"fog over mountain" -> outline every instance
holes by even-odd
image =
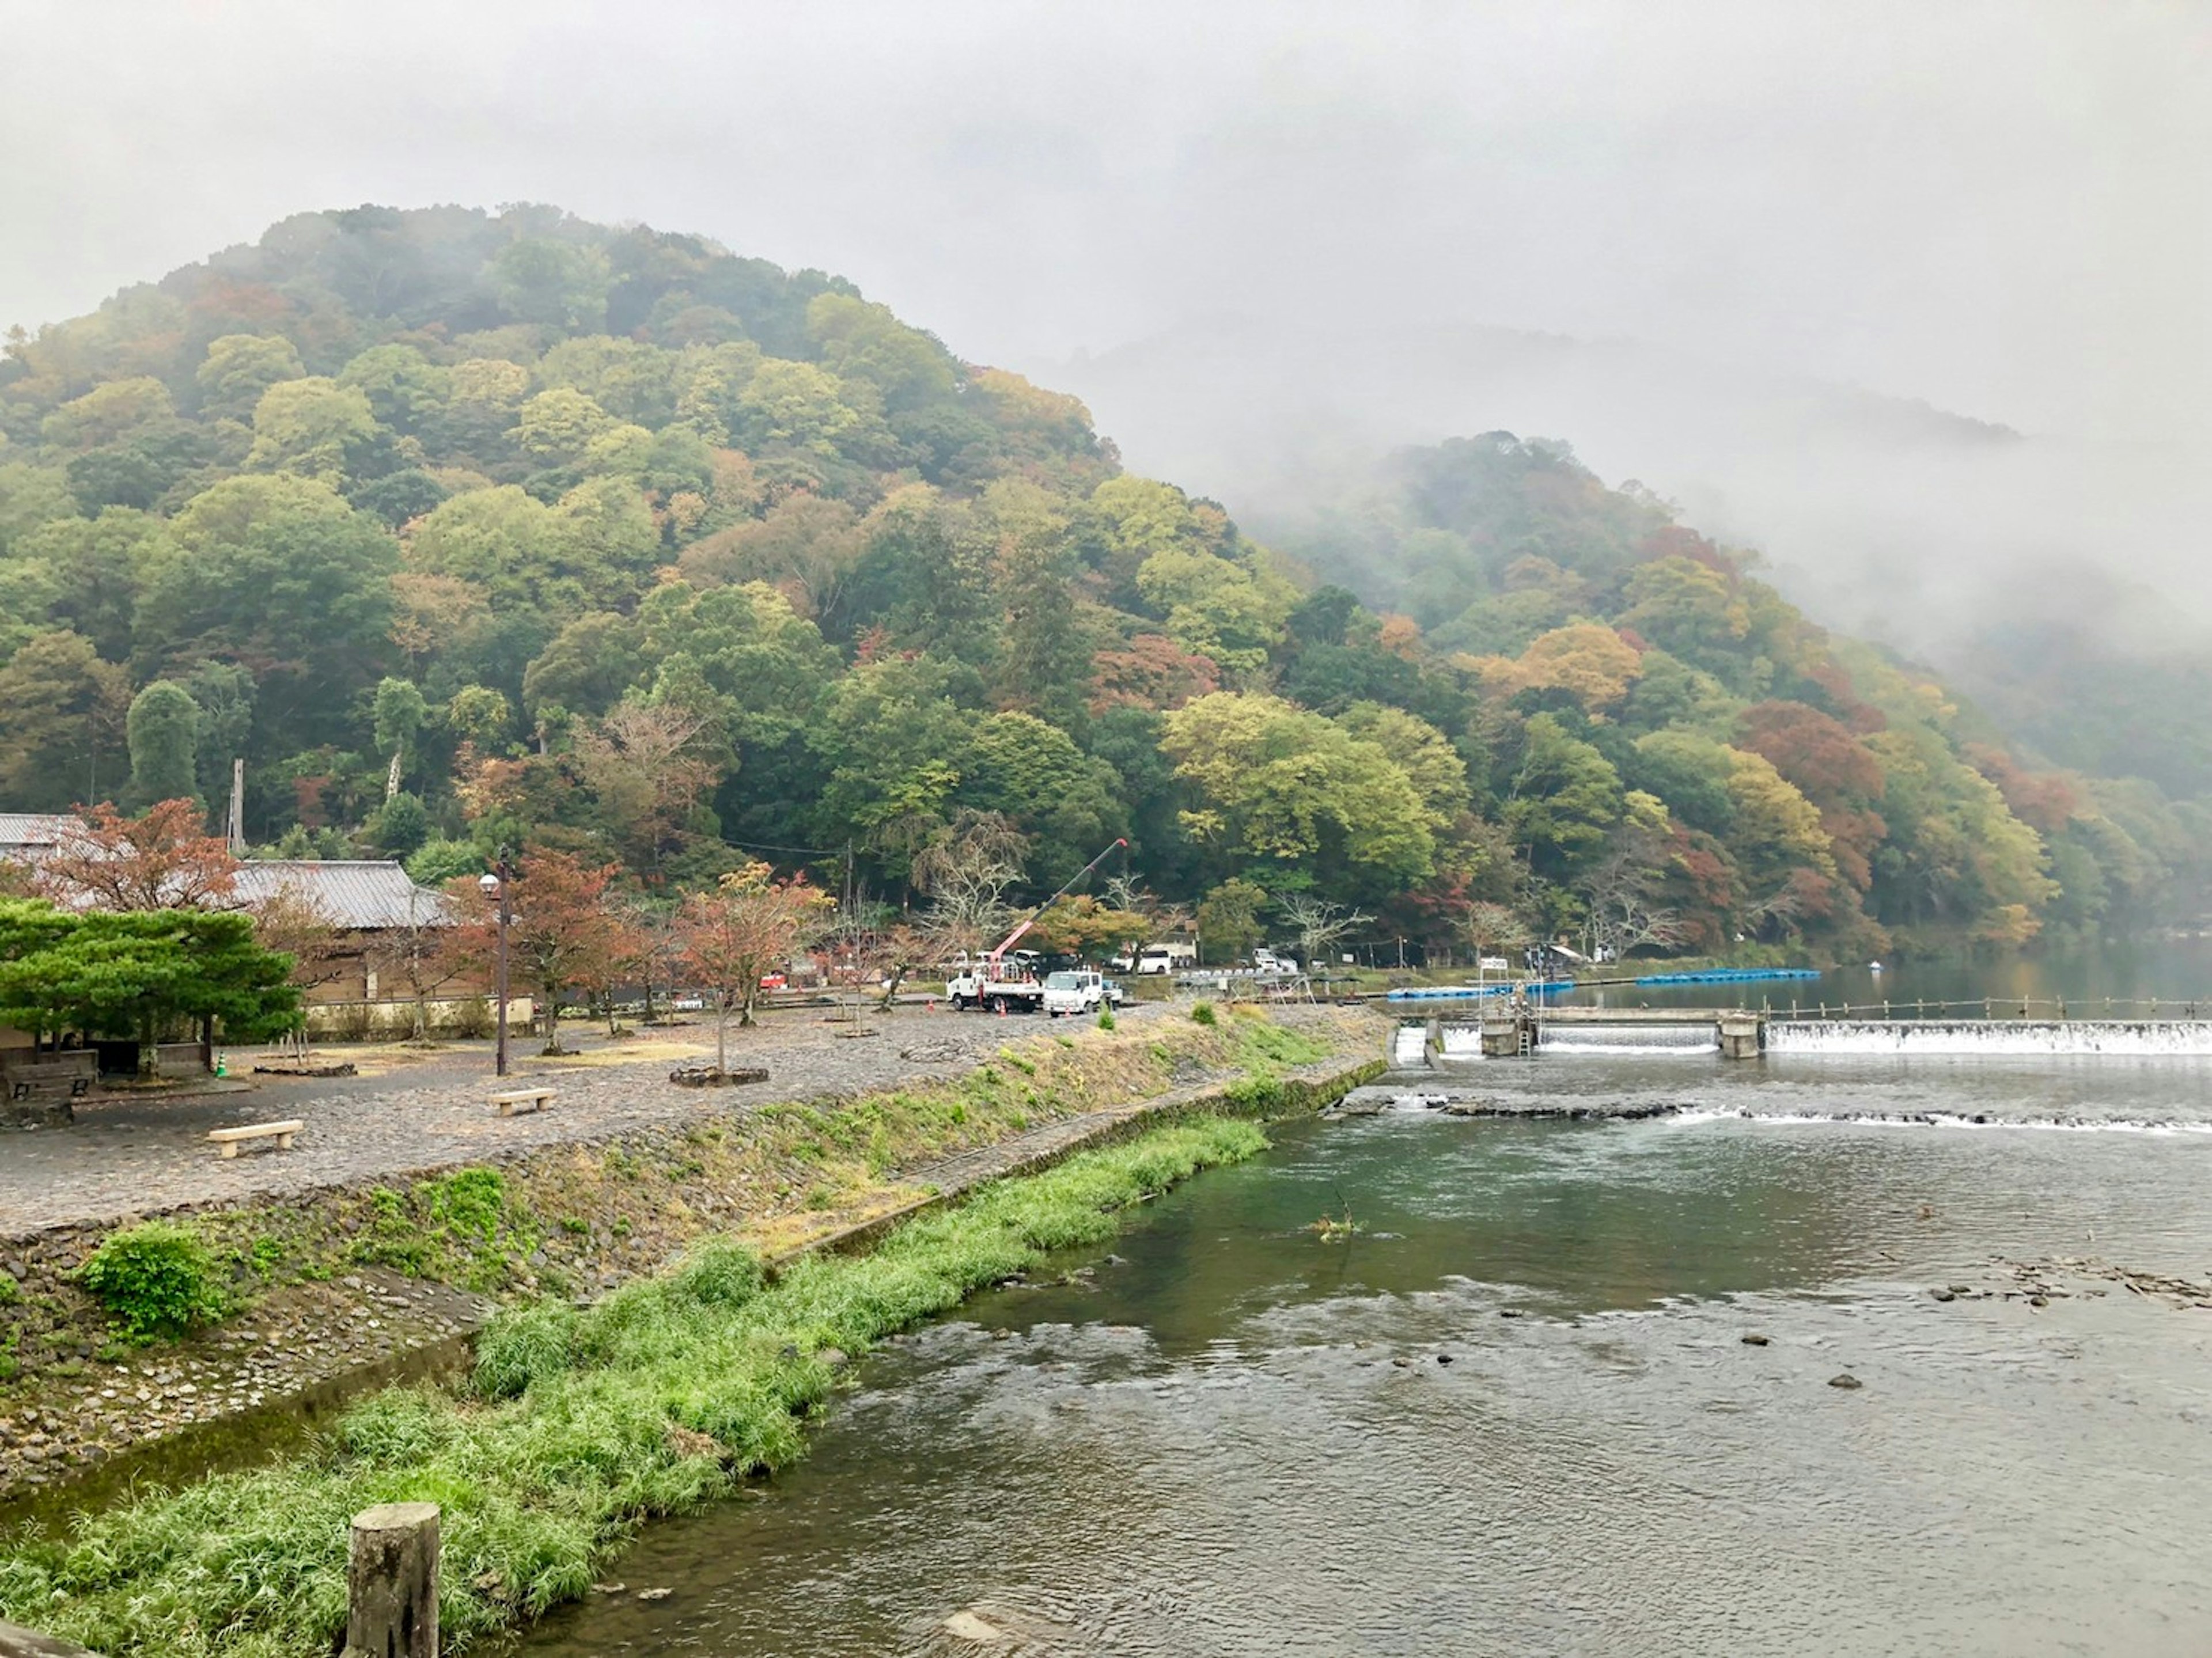
[[[1492,328],[1382,326],[1322,334],[1295,323],[1212,315],[1142,342],[1053,366],[1048,377],[1085,396],[1133,464],[1213,491],[1258,531],[1302,543],[1319,532],[1316,513],[1361,490],[1376,462],[1396,446],[1493,429],[1559,437],[1609,481],[1633,478],[1680,507],[1687,520],[1723,540],[1761,550],[1783,586],[1832,623],[1966,668],[1994,629],[2063,619],[2123,632],[2130,648],[2155,651],[2201,642],[2212,604],[2201,563],[2212,514],[2212,477],[2189,441],[2108,440],[2029,432],[1801,374],[1761,369],[1628,340],[1589,341]]]
[[[2198,5],[2023,0],[1929,7],[1886,0],[1782,7],[1755,0],[1585,0],[1569,4],[886,5],[393,3],[356,18],[339,44],[320,10],[256,0],[203,5],[16,0],[0,62],[0,143],[12,157],[0,247],[0,319],[35,326],[306,208],[553,201],[589,217],[697,230],[741,252],[838,271],[969,354],[1081,390],[1136,464],[1216,490],[1239,515],[1274,528],[1365,451],[1498,428],[1565,439],[1607,478],[1638,477],[1724,537],[1762,548],[1790,591],[1845,624],[1962,664],[2014,608],[2109,629],[2121,654],[2195,638],[2212,594],[2201,572],[2211,453],[2212,33]]]

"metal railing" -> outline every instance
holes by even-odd
[[[1802,1004],[1793,999],[1786,1007],[1766,1002],[1759,1011],[1769,1019],[1811,1020],[1882,1020],[1976,1019],[2065,1023],[2071,1021],[2161,1021],[2193,1022],[2212,1017],[2212,999],[2084,998],[2081,999],[1988,997],[1958,1000],[1914,999],[1861,1004]]]

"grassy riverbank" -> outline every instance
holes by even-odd
[[[988,1187],[963,1204],[902,1224],[866,1256],[810,1255],[768,1284],[755,1254],[730,1240],[705,1240],[668,1272],[627,1285],[584,1311],[554,1303],[509,1313],[483,1338],[472,1396],[394,1389],[354,1409],[318,1455],[136,1500],[0,1559],[0,1616],[70,1637],[118,1658],[295,1658],[328,1651],[343,1620],[345,1535],[350,1515],[375,1503],[428,1499],[444,1508],[441,1624],[454,1649],[588,1589],[596,1563],[646,1517],[694,1508],[803,1455],[805,1424],[828,1397],[838,1360],[1063,1248],[1104,1241],[1125,1210],[1203,1168],[1249,1157],[1266,1143],[1250,1122],[1205,1118],[1073,1157],[1045,1174]]]

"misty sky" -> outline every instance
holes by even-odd
[[[2205,434],[2212,353],[2212,4],[1997,3],[1123,5],[726,3],[235,3],[227,0],[0,0],[0,322],[53,320],[306,208],[550,200],[590,217],[706,232],[738,251],[841,270],[972,358],[1036,367],[1215,314],[1256,313],[1327,331],[1352,322],[1468,322],[1646,341],[1732,361],[1814,373],[2028,428],[2124,439]]]

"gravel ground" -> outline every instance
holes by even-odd
[[[714,1052],[711,1027],[650,1033],[651,1042],[611,1044],[564,1027],[563,1040],[590,1044],[573,1060],[527,1057],[528,1037],[516,1048],[514,1078],[556,1081],[561,1095],[550,1111],[500,1119],[487,1101],[495,1085],[488,1044],[469,1044],[401,1062],[385,1076],[335,1079],[257,1078],[250,1092],[81,1102],[75,1127],[0,1134],[0,1239],[24,1236],[59,1224],[117,1220],[190,1202],[283,1195],[382,1175],[478,1163],[514,1148],[595,1139],[752,1104],[862,1092],[966,1071],[1002,1044],[1058,1027],[1042,1017],[1000,1017],[904,1007],[869,1017],[867,1035],[852,1036],[812,1011],[775,1013],[753,1029],[730,1031],[729,1064],[768,1067],[768,1083],[732,1090],[678,1088],[666,1079],[672,1066]],[[307,1125],[289,1153],[248,1148],[225,1160],[204,1138],[210,1129],[289,1118]],[[1124,1011],[1123,1021],[1160,1018],[1168,1008],[1145,1005]],[[252,1060],[242,1051],[232,1056],[241,1069]]]

